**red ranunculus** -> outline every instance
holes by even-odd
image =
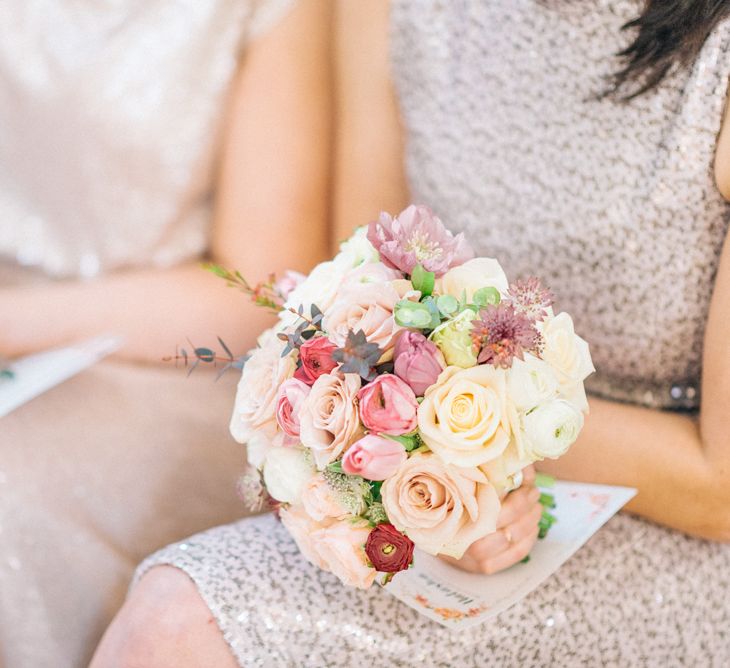
[[[413,561],[414,543],[391,524],[380,524],[371,531],[366,541],[365,552],[376,570],[385,573],[395,573],[407,569]]]
[[[302,344],[299,350],[301,365],[295,373],[295,378],[302,381],[311,386],[321,375],[329,373],[337,366],[337,362],[332,358],[332,353],[338,348],[324,336],[320,336],[309,339]]]

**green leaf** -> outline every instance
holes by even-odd
[[[556,480],[555,478],[551,476],[544,473],[537,473],[535,480],[535,486],[545,488],[550,488],[554,487]]]
[[[420,263],[414,269],[411,276],[411,281],[415,290],[420,291],[423,297],[430,296],[433,292],[435,281],[435,274],[426,270]]]
[[[441,324],[441,314],[437,306],[436,301],[433,297],[427,297],[421,303],[426,306],[430,314],[431,319],[427,327],[427,329],[433,330]]]
[[[402,444],[407,452],[409,452],[415,449],[421,445],[420,437],[417,432],[412,434],[398,435],[390,435],[382,434],[384,437]]]
[[[403,299],[396,304],[394,314],[396,322],[399,326],[420,329],[426,329],[431,325],[433,318],[432,313],[428,306],[422,303]]]
[[[343,473],[342,465],[342,461],[341,460],[337,460],[337,461],[330,463],[327,467],[328,470],[337,473]]]
[[[442,315],[447,317],[457,312],[459,304],[457,299],[450,295],[442,295],[435,301],[438,309]]]
[[[473,298],[475,304],[480,307],[484,307],[490,305],[498,305],[501,300],[501,295],[497,289],[493,287],[484,287],[475,291]]]
[[[215,355],[214,351],[209,348],[202,347],[194,348],[194,353],[197,358],[201,361],[208,363],[215,361]]]

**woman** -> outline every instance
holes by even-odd
[[[8,415],[0,430],[0,665],[33,668],[87,665],[92,649],[123,597],[136,563],[152,550],[212,524],[240,517],[244,511],[233,490],[246,455],[225,435],[234,377],[219,381],[199,368],[186,382],[184,370],[159,364],[180,343],[212,344],[218,333],[234,352],[247,350],[269,318],[199,267],[203,257],[262,276],[271,269],[289,267],[305,271],[325,256],[329,120],[326,78],[326,4],[285,0],[221,0],[203,3],[145,2],[86,3],[37,1],[4,3],[0,11],[0,127],[0,314],[0,356],[13,357],[112,331],[127,340],[116,360],[99,365]]]
[[[606,0],[593,3],[530,0],[454,2],[395,0],[372,3],[341,3],[338,25],[340,87],[337,218],[343,229],[372,218],[378,207],[397,212],[408,200],[429,203],[452,228],[465,231],[481,253],[499,257],[510,276],[537,273],[548,280],[590,344],[598,371],[592,383],[591,418],[572,453],[548,469],[563,477],[637,486],[640,492],[628,510],[646,519],[618,516],[542,587],[489,624],[452,635],[379,591],[353,592],[307,564],[279,526],[243,522],[207,532],[153,556],[140,568],[140,581],[100,648],[95,666],[133,665],[134,654],[157,648],[144,665],[196,665],[170,644],[182,636],[195,638],[188,657],[215,657],[215,665],[391,665],[466,666],[497,665],[708,665],[730,659],[726,602],[730,586],[730,519],[730,454],[726,418],[730,403],[730,359],[724,337],[730,320],[730,250],[724,242],[730,211],[730,121],[720,133],[730,67],[730,8],[727,3]],[[489,571],[517,557],[498,535],[469,555]],[[127,643],[124,663],[113,653]]]

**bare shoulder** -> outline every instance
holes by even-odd
[[[337,121],[335,195],[334,199],[335,237],[342,238],[355,226],[369,222],[381,210],[400,210],[408,199],[403,168],[403,134],[391,75],[389,53],[389,24],[390,4],[389,0],[338,0],[335,12],[335,64]]]

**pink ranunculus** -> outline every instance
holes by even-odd
[[[276,418],[279,425],[286,437],[284,441],[284,445],[293,445],[299,443],[300,429],[300,423],[299,412],[303,403],[310,391],[310,387],[305,383],[295,378],[290,378],[280,385],[276,411]]]
[[[413,431],[417,425],[418,402],[414,393],[410,386],[393,374],[385,374],[378,377],[359,391],[358,396],[361,420],[367,429],[377,433],[395,435],[401,435]]]
[[[411,387],[417,396],[423,396],[428,387],[434,384],[446,365],[443,355],[437,346],[419,332],[405,331],[400,335],[395,347],[394,360],[394,373]]]
[[[322,336],[318,336],[305,341],[301,346],[299,350],[301,365],[295,372],[294,377],[310,386],[322,375],[330,372],[338,365],[332,357],[332,353],[336,350],[337,346],[330,341],[327,337]]]
[[[428,270],[440,277],[452,267],[459,265],[474,257],[473,251],[466,241],[463,234],[453,236],[427,207],[411,205],[395,218],[386,213],[381,213],[379,220],[370,223],[368,230],[367,237],[379,253],[383,263],[410,275],[418,263]]]
[[[373,481],[382,481],[393,475],[396,471],[407,459],[407,454],[403,445],[393,440],[372,434],[368,434],[353,444],[346,452],[342,460],[342,470],[349,475],[358,475]]]

